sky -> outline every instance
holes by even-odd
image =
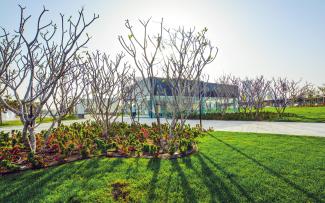
[[[77,10],[84,6],[86,15],[91,18],[94,13],[99,14],[99,18],[87,31],[92,38],[87,47],[92,50],[101,50],[113,55],[123,50],[117,39],[118,35],[128,36],[127,30],[124,25],[125,20],[129,19],[135,28],[140,25],[137,20],[152,17],[152,22],[157,24],[163,17],[165,26],[170,27],[184,26],[188,28],[194,27],[201,31],[204,27],[208,28],[208,37],[214,45],[218,47],[219,51],[216,60],[205,68],[211,79],[223,74],[232,74],[242,77],[253,77],[257,75],[264,75],[268,78],[277,77],[286,77],[297,80],[302,79],[317,85],[325,84],[325,1],[321,0],[205,0],[80,0],[19,0],[1,0],[0,7],[0,26],[10,30],[16,29],[19,22],[19,4],[26,7],[26,13],[33,15],[30,22],[35,22],[44,5],[49,11],[43,21],[51,19],[58,24],[60,12],[68,16],[77,16]]]

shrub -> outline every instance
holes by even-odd
[[[41,156],[35,154],[31,152],[28,155],[28,160],[32,165],[32,167],[36,169],[46,167],[46,164]]]
[[[9,171],[18,171],[20,168],[18,165],[14,164],[8,160],[1,160],[0,163],[0,167],[2,167],[8,170]]]
[[[143,153],[157,157],[161,153],[168,153],[173,154],[176,152],[184,153],[192,147],[195,142],[195,138],[199,136],[202,131],[197,127],[191,127],[188,125],[183,126],[177,125],[173,132],[173,136],[169,136],[170,130],[168,124],[162,124],[160,128],[154,123],[150,126],[143,124],[112,123],[108,131],[107,135],[103,135],[101,126],[95,122],[88,121],[81,123],[75,123],[68,126],[61,125],[61,126],[52,130],[47,137],[45,131],[36,134],[38,146],[35,154],[31,153],[23,147],[21,135],[17,130],[10,133],[0,132],[0,160],[3,166],[7,170],[14,170],[17,160],[22,157],[35,168],[45,167],[48,163],[55,161],[64,162],[69,156],[78,155],[84,158],[99,154],[106,155],[108,151],[116,153],[124,156],[133,155],[139,156]]]

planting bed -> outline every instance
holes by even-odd
[[[78,160],[101,156],[112,157],[133,157],[156,158],[168,159],[182,157],[194,153],[197,149],[195,138],[199,136],[201,132],[198,128],[192,128],[189,126],[182,127],[178,126],[173,130],[173,136],[169,135],[170,130],[168,125],[161,125],[160,128],[154,123],[150,126],[141,124],[134,124],[130,125],[123,123],[113,123],[107,132],[103,133],[101,126],[94,122],[88,122],[81,123],[75,123],[69,126],[62,126],[53,130],[49,134],[42,132],[37,134],[37,149],[35,153],[31,153],[29,149],[24,145],[21,132],[17,131],[13,131],[9,133],[0,132],[0,173],[5,174],[35,168],[41,168],[53,166]]]

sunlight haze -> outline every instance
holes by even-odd
[[[78,9],[84,6],[86,14],[90,17],[96,12],[101,17],[88,29],[88,33],[93,37],[87,46],[94,50],[98,49],[113,54],[123,50],[117,39],[118,34],[127,37],[127,31],[124,26],[125,19],[129,19],[135,28],[140,28],[137,19],[146,19],[152,16],[152,21],[158,23],[163,17],[165,26],[170,27],[184,26],[188,28],[194,27],[198,30],[208,27],[208,36],[212,43],[219,48],[219,53],[215,61],[206,67],[206,71],[212,78],[224,73],[230,73],[242,77],[247,76],[264,75],[269,78],[276,76],[286,76],[291,79],[302,79],[317,85],[324,83],[325,67],[325,37],[325,1],[314,0],[310,1],[295,1],[291,0],[283,1],[259,1],[255,0],[243,1],[215,1],[211,0],[189,1],[151,1],[147,0],[93,1],[65,1],[61,0],[51,1],[34,0],[30,1],[22,1],[4,0],[2,3],[3,11],[0,15],[0,25],[11,31],[18,26],[19,4],[27,7],[26,13],[31,14],[33,23],[35,23],[36,17],[41,11],[44,4],[50,11],[45,15],[49,18],[53,18],[57,24],[60,11],[67,16],[75,16]]]

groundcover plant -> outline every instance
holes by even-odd
[[[159,129],[155,122],[151,126],[143,124],[139,124],[113,123],[108,130],[107,134],[102,134],[102,127],[95,122],[86,121],[82,123],[75,123],[69,126],[62,125],[54,129],[49,134],[46,130],[36,134],[37,142],[37,146],[36,153],[31,152],[25,144],[20,131],[14,131],[6,133],[0,132],[0,170],[2,173],[16,171],[23,169],[34,168],[40,168],[81,159],[97,156],[124,157],[144,157],[151,158],[155,157],[166,158],[174,158],[185,155],[194,151],[195,147],[195,138],[199,136],[201,132],[199,128],[186,125],[180,128],[180,126],[176,127],[172,136],[170,136],[170,130],[168,125],[161,125]]]

